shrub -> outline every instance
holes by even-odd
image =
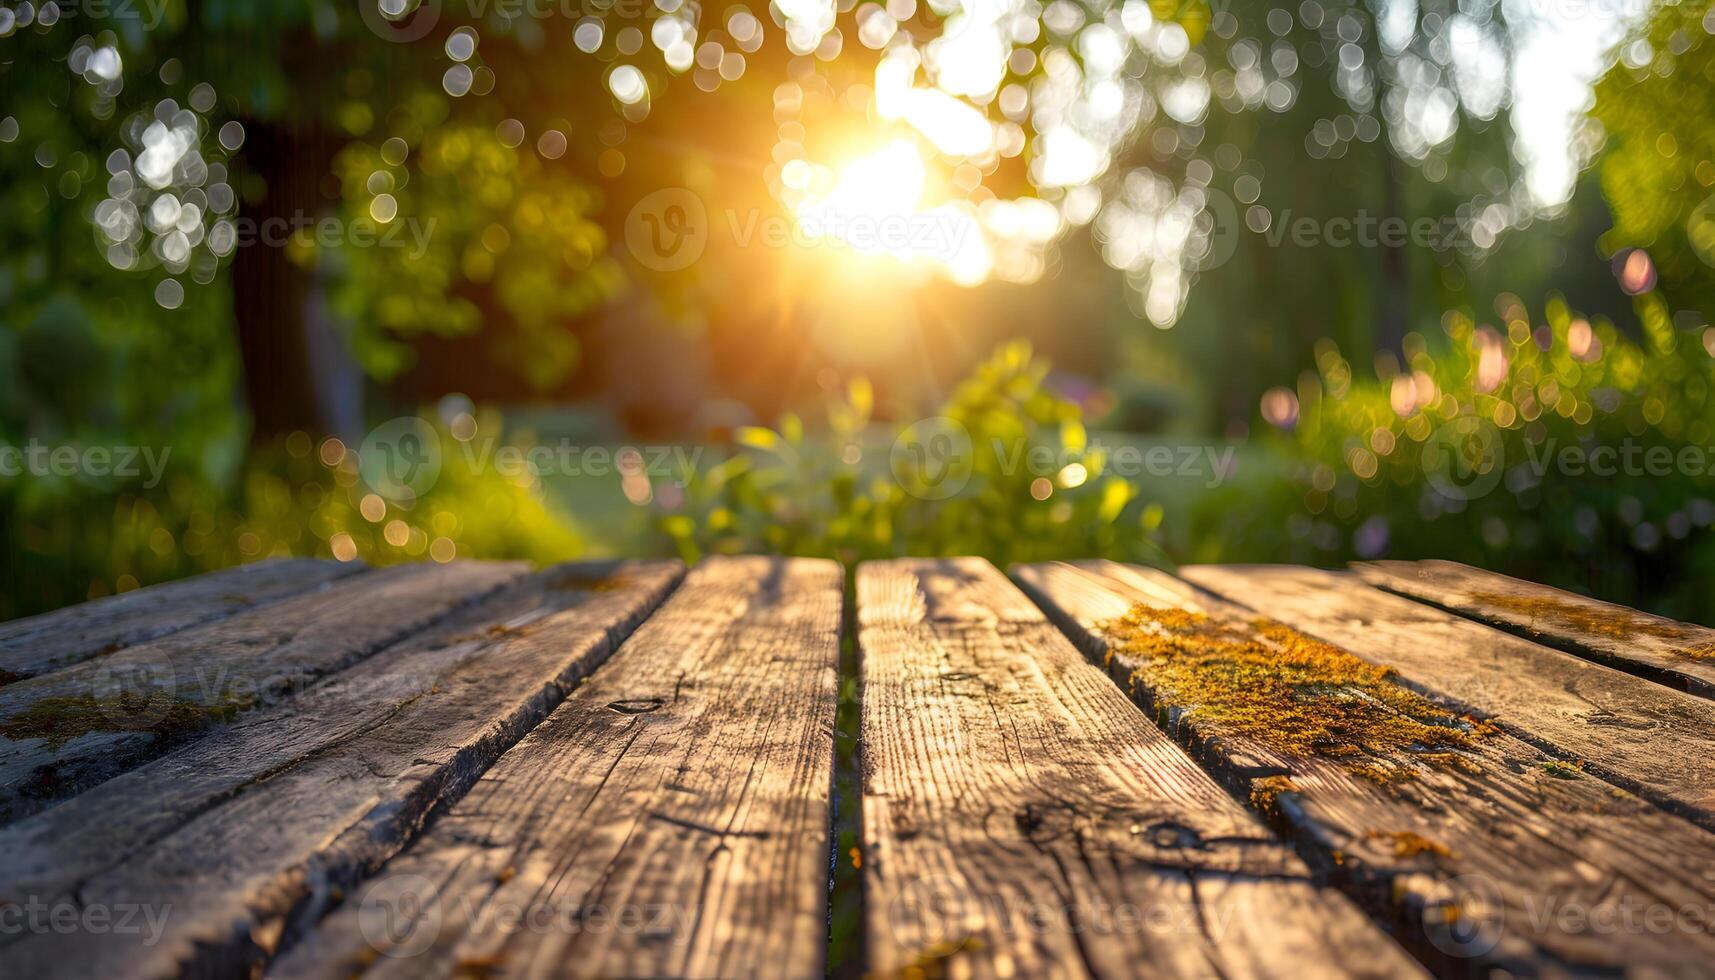
[[[1289,462],[1278,473],[1236,483],[1202,501],[1196,512],[1197,558],[1205,560],[1282,560],[1326,564],[1373,557],[1444,557],[1655,608],[1683,618],[1707,618],[1715,608],[1704,584],[1715,563],[1712,413],[1709,370],[1715,331],[1675,329],[1653,294],[1637,300],[1646,339],[1636,342],[1604,320],[1586,321],[1554,298],[1536,327],[1522,302],[1507,296],[1497,304],[1502,326],[1489,328],[1457,313],[1444,318],[1444,336],[1433,345],[1419,334],[1407,337],[1405,364],[1383,354],[1372,377],[1362,379],[1331,344],[1317,349],[1318,370],[1301,378],[1295,391],[1276,388],[1263,397],[1264,417],[1280,430],[1269,445]]]
[[[1153,539],[1162,510],[1143,501],[1140,486],[1104,472],[1104,455],[1089,446],[1080,408],[1046,385],[1048,367],[1021,341],[1002,346],[959,386],[936,415],[902,425],[872,427],[873,397],[869,383],[859,379],[828,406],[827,431],[810,436],[799,418],[788,414],[775,429],[743,428],[723,460],[691,472],[683,493],[664,501],[658,525],[688,561],[705,554],[756,551],[837,558],[848,562],[898,556],[980,555],[1004,563],[1090,556],[1149,562],[1161,558]]]

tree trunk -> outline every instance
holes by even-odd
[[[245,200],[241,208],[242,228],[249,237],[236,252],[231,269],[235,316],[245,392],[252,419],[252,443],[263,444],[298,429],[317,434],[336,429],[338,420],[328,417],[317,396],[306,310],[313,283],[311,274],[290,262],[285,242],[295,229],[312,225],[323,207],[319,184],[331,165],[332,144],[319,129],[247,119],[243,168],[264,183],[264,194],[257,200]]]

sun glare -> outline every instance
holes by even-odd
[[[908,219],[916,213],[924,195],[927,176],[926,165],[913,143],[897,139],[880,150],[853,161],[843,169],[832,191],[824,197],[807,199],[799,208],[799,221],[805,230],[815,234],[819,223],[823,232],[846,240],[861,251],[869,251],[858,242],[852,241],[854,226]]]
[[[916,143],[900,138],[841,167],[826,194],[807,194],[795,209],[799,226],[808,241],[837,242],[861,255],[890,257],[914,265],[939,265],[953,280],[972,285],[990,274],[993,262],[980,225],[970,210],[946,203],[926,208],[930,182],[927,165]],[[789,184],[810,182],[809,174],[784,174]]]

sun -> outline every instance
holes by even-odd
[[[795,208],[795,218],[807,244],[837,244],[862,256],[886,256],[913,266],[940,269],[956,281],[973,284],[987,278],[993,263],[974,209],[956,202],[929,203],[932,196],[929,166],[915,141],[898,138],[870,152],[852,159],[834,172],[808,166],[784,176],[789,186],[797,182],[806,192]],[[824,193],[816,193],[817,182],[829,185]]]

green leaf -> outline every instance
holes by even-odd
[[[779,452],[784,443],[780,436],[772,430],[766,428],[753,426],[745,426],[738,430],[735,437],[736,441],[742,445],[768,452]]]
[[[1063,448],[1073,453],[1082,453],[1087,446],[1087,432],[1083,424],[1076,418],[1069,418],[1061,423],[1061,440]]]
[[[1117,519],[1134,495],[1133,487],[1124,480],[1119,478],[1110,478],[1104,481],[1102,488],[1102,495],[1098,508],[1098,516],[1103,523],[1110,523]]]
[[[1164,518],[1164,508],[1158,503],[1151,503],[1143,511],[1141,515],[1141,524],[1146,532],[1153,532],[1161,526]]]

